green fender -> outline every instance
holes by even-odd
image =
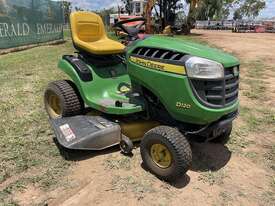
[[[78,74],[73,67],[67,60],[61,59],[57,66],[69,76],[76,86],[80,94],[86,105],[102,112],[110,114],[116,114],[120,115],[134,113],[142,111],[144,107],[143,102],[135,101],[135,103],[126,103],[121,107],[116,107],[114,102],[118,100],[124,102],[132,102],[132,100],[125,96],[120,94],[117,89],[119,84],[123,83],[130,84],[130,79],[128,74],[126,70],[123,65],[117,65],[114,67],[105,67],[104,69],[93,67],[87,64],[88,67],[92,73],[93,80],[85,82],[86,81],[82,81]],[[108,69],[114,70],[117,75],[116,77],[110,76]]]
[[[87,101],[89,100],[87,100],[81,85],[85,83],[85,82],[82,81],[73,67],[69,62],[63,59],[61,59],[58,63],[58,68],[60,69],[68,75],[77,87],[79,92],[80,92],[81,96],[85,102]]]

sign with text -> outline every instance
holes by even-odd
[[[0,0],[0,49],[4,49],[26,45],[58,40],[63,38],[63,12],[61,2],[59,2],[48,0]]]

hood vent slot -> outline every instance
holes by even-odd
[[[142,58],[154,60],[162,62],[165,62],[173,64],[180,64],[180,65],[184,64],[183,59],[183,58],[185,55],[186,54],[174,51],[162,49],[145,47],[139,47],[133,50],[132,55]]]

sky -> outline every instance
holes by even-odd
[[[113,7],[117,7],[118,4],[121,4],[120,0],[68,0],[72,2],[74,6],[77,6],[86,9],[98,10],[100,9]],[[266,8],[263,10],[261,12],[259,16],[261,18],[267,18],[274,17],[275,15],[275,0],[266,0]]]
[[[275,0],[266,0],[266,8],[263,10],[261,12],[259,16],[260,17],[266,18],[275,17]]]
[[[121,4],[120,0],[68,0],[73,3],[73,7],[75,6],[86,9],[97,10],[105,8],[116,7],[117,7],[118,3]]]

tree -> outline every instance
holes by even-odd
[[[224,3],[220,0],[205,0],[200,3],[198,8],[197,9],[198,11],[197,20],[204,20],[213,19],[214,17],[219,18],[221,15],[223,4]]]
[[[84,9],[80,7],[75,6],[75,10],[78,11],[84,11]]]
[[[234,17],[238,19],[242,18],[243,16],[250,17],[256,17],[259,13],[265,6],[265,0],[185,0],[185,3],[188,5],[189,9],[186,15],[185,23],[182,27],[186,34],[190,33],[190,31],[194,26],[196,20],[209,20],[207,19],[216,20],[224,20],[230,15],[230,11],[237,8],[236,12],[234,13]],[[165,26],[170,25],[174,25],[174,23],[177,11],[183,8],[182,0],[157,0],[154,8],[156,16],[160,23],[160,28],[163,30]],[[122,1],[128,1],[124,0]]]
[[[230,11],[232,6],[231,3],[235,0],[204,0],[199,3],[198,11],[198,15],[197,20],[221,20],[225,19],[230,15]]]
[[[105,25],[110,25],[110,14],[114,14],[117,13],[117,9],[115,7],[111,7],[111,8],[101,10],[97,12],[101,17],[104,22]]]
[[[185,25],[183,25],[185,32],[185,34],[189,34],[195,23],[198,17],[199,12],[202,8],[201,4],[203,3],[203,0],[185,0],[188,5],[189,3],[189,9]]]
[[[266,4],[264,0],[245,0],[240,2],[239,7],[236,11],[238,12],[241,17],[245,17],[243,16],[250,18],[250,17],[254,18],[258,16],[260,11],[265,8]]]
[[[181,0],[157,0],[155,6],[155,11],[157,18],[160,22],[160,25],[162,30],[168,25],[173,25],[176,17],[176,12],[181,9],[183,8],[183,3],[182,5]]]
[[[115,7],[111,7],[111,8],[101,10],[99,13],[101,16],[107,16],[111,14],[117,13],[117,9]]]
[[[235,11],[233,15],[233,19],[236,21],[237,20],[241,20],[242,18],[242,16],[239,9],[235,10]]]
[[[122,4],[123,2],[125,6],[125,10],[130,16],[131,12],[131,6],[130,1],[132,0],[122,0]]]
[[[64,14],[64,19],[65,23],[68,23],[69,21],[69,17],[72,10],[72,7],[71,2],[66,1],[62,1],[62,5]]]
[[[237,19],[240,19],[245,16],[254,18],[259,15],[259,13],[265,6],[265,0],[184,0],[188,3],[190,8],[187,16],[186,27],[186,33],[190,33],[190,31],[194,24],[196,20],[201,19],[199,20],[218,19],[223,19],[228,17],[232,8],[237,8],[234,13],[234,17]]]

